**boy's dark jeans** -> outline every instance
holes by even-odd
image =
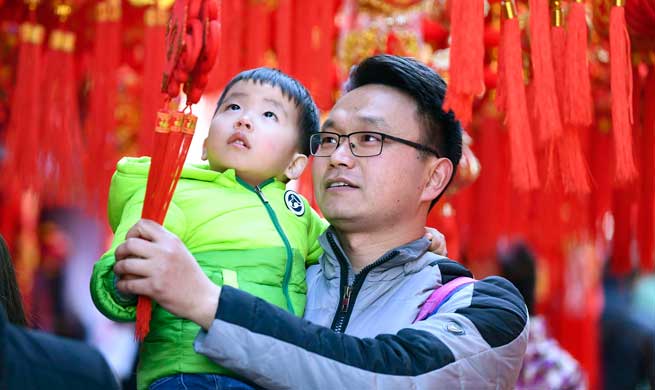
[[[185,390],[189,389],[210,390],[255,390],[256,388],[237,379],[227,376],[211,374],[177,374],[158,379],[149,386],[149,390]]]

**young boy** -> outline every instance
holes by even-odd
[[[284,188],[287,181],[298,178],[307,164],[310,136],[319,130],[318,111],[309,93],[299,82],[276,70],[260,68],[242,72],[229,82],[219,100],[203,150],[204,165],[186,165],[163,224],[181,239],[213,282],[240,288],[301,316],[304,310],[306,289],[305,280],[306,265],[316,262],[322,252],[317,239],[327,226],[300,195]],[[233,379],[235,375],[193,351],[193,341],[200,328],[189,321],[176,317],[154,304],[149,333],[142,344],[137,379],[139,389],[211,388],[251,388],[246,384]],[[91,282],[91,292],[95,304],[104,315],[116,321],[134,321],[136,297],[127,297],[117,292],[113,270],[115,248],[124,240],[126,232],[140,218],[150,160],[146,158],[125,158],[120,161],[111,184],[109,200],[109,221],[116,235],[112,247],[95,265]]]

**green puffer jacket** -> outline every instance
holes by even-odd
[[[292,191],[285,191],[285,184],[271,178],[255,188],[239,179],[231,169],[221,173],[209,169],[208,165],[186,165],[166,217],[164,225],[181,239],[214,283],[236,286],[300,316],[304,311],[306,291],[305,274],[306,265],[316,262],[322,251],[316,239],[328,225],[311,208],[306,200]],[[135,321],[135,302],[124,297],[116,290],[113,270],[115,248],[124,240],[127,230],[140,219],[142,209],[150,158],[140,158],[123,158],[119,162],[111,183],[108,209],[110,225],[115,234],[111,249],[103,255],[94,267],[91,283],[91,294],[96,307],[107,317],[116,321]],[[227,370],[218,366],[205,357],[194,352],[193,341],[200,328],[194,323],[174,316],[154,303],[150,331],[141,347],[141,359],[138,369],[138,387],[143,390],[156,379],[178,373],[213,373],[233,375]]]

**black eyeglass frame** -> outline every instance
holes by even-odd
[[[380,155],[383,149],[385,139],[389,139],[414,148],[418,150],[434,154],[437,158],[441,158],[439,152],[425,145],[384,133],[372,131],[358,131],[343,135],[332,132],[321,132],[310,135],[310,154],[316,157],[330,157],[338,148],[341,144],[341,138],[347,138],[349,148],[352,154],[357,157],[374,157]],[[374,134],[380,136],[381,140],[380,150],[377,154],[362,156],[357,154],[353,149],[350,140],[350,136],[359,134]],[[321,136],[321,134],[328,134],[336,136],[338,139],[335,149],[328,156],[320,156],[315,154],[312,147],[313,141],[315,139]]]

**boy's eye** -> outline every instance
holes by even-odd
[[[228,110],[231,110],[235,111],[240,109],[240,106],[236,104],[232,103],[233,104],[229,104],[227,107]]]
[[[264,113],[264,117],[269,118],[277,119],[277,115],[274,113],[270,111],[268,111]]]

